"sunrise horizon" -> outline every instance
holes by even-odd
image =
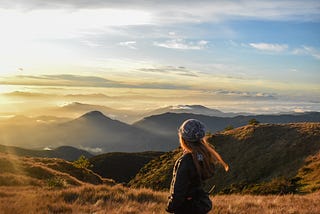
[[[228,2],[210,1],[189,2],[177,1],[147,2],[138,0],[133,2],[99,1],[92,3],[53,0],[45,3],[22,1],[9,2],[0,0],[0,9],[2,32],[0,36],[0,117],[16,114],[36,115],[49,113],[48,108],[56,108],[75,102],[91,105],[99,105],[112,108],[136,111],[149,111],[166,106],[189,105],[201,105],[226,112],[245,112],[257,114],[271,114],[285,112],[301,112],[320,111],[320,53],[319,26],[320,22],[318,1],[232,1]]]

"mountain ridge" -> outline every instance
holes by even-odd
[[[69,120],[65,122],[56,123],[35,122],[34,119],[29,124],[26,120],[24,123],[8,123],[8,126],[3,120],[0,124],[0,130],[2,137],[0,140],[0,144],[23,147],[27,144],[29,148],[36,149],[48,147],[71,146],[78,148],[83,149],[95,154],[113,152],[138,152],[154,150],[155,151],[169,151],[177,147],[177,129],[184,120],[192,118],[198,119],[206,124],[208,132],[212,133],[223,130],[227,127],[231,126],[235,128],[248,124],[249,120],[255,119],[262,123],[277,123],[300,122],[320,122],[320,112],[314,112],[295,115],[262,115],[248,116],[226,117],[218,117],[185,113],[168,113],[150,116],[131,125],[108,117],[99,111],[90,111],[75,119]]]
[[[244,116],[242,115],[234,117],[221,117],[183,113],[178,114],[169,112],[163,114],[157,115],[153,115],[145,118],[133,124],[133,125],[152,132],[155,133],[166,133],[171,136],[176,136],[176,131],[179,126],[187,119],[193,118],[202,121],[206,126],[208,131],[212,133],[222,130],[229,126],[233,126],[235,128],[242,126],[247,125],[251,119],[255,119],[259,122],[264,123],[279,123],[302,122],[320,122],[320,112],[312,112],[290,115],[292,114],[276,115],[254,115]]]
[[[45,150],[32,150],[24,148],[12,146],[0,145],[0,152],[19,156],[42,157],[53,158],[60,158],[69,161],[73,161],[78,159],[79,157],[83,155],[84,157],[89,158],[93,157],[93,155],[86,151],[69,146],[61,146],[53,149]]]
[[[290,123],[288,124],[271,124],[249,125],[237,128],[232,130],[219,132],[208,137],[208,141],[212,144],[230,166],[230,170],[227,174],[223,171],[222,167],[218,167],[215,176],[208,182],[215,185],[215,192],[232,193],[259,193],[263,192],[267,194],[275,190],[276,194],[286,190],[289,192],[297,193],[320,190],[320,165],[313,164],[313,168],[310,168],[312,161],[318,160],[317,156],[310,158],[320,152],[320,123]],[[183,152],[179,149],[175,149],[153,160],[144,166],[135,177],[128,184],[133,187],[143,187],[152,188],[158,190],[169,188],[172,175],[172,169],[175,161]],[[307,173],[316,173],[311,176]],[[288,188],[284,190],[280,188]]]

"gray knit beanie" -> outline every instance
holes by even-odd
[[[185,121],[184,121],[182,125],[180,127],[178,132],[179,132],[183,139],[190,142],[194,142],[198,141],[204,137],[205,135],[206,130],[205,129],[205,125],[201,122],[199,120],[193,119],[189,119]]]

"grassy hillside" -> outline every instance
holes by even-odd
[[[93,155],[86,151],[69,146],[63,146],[50,150],[33,150],[21,148],[13,146],[10,146],[0,145],[0,152],[20,156],[42,157],[55,158],[60,158],[65,160],[72,161],[76,160],[82,155],[87,158],[89,158],[93,156]]]
[[[95,184],[102,184],[108,182],[113,182],[110,180],[101,178],[100,176],[87,169],[83,169],[75,167],[71,162],[65,161],[61,159],[49,158],[42,158],[20,157],[13,155],[2,153],[0,153],[0,167],[1,171],[0,176],[0,186],[26,186],[49,187],[58,187],[65,188],[71,186],[80,186],[86,183]]]
[[[320,152],[319,152],[315,155],[309,156],[305,161],[305,162],[304,166],[299,169],[297,176],[297,178],[300,178],[301,190],[304,192],[312,192],[320,189]]]
[[[152,152],[130,153],[123,153],[118,152],[114,153],[108,153],[100,155],[90,158],[90,162],[92,165],[90,169],[103,177],[112,179],[120,183],[124,182],[126,183],[132,179],[144,165],[153,159],[163,154],[163,152]]]
[[[214,145],[216,149],[230,166],[230,171],[226,173],[218,167],[215,177],[208,182],[216,185],[215,191],[226,193],[258,193],[256,194],[309,192],[314,191],[319,189],[319,159],[319,155],[315,155],[320,149],[320,123],[297,123],[293,124],[273,124],[249,125],[232,130],[218,133],[209,137],[209,142]],[[167,189],[170,183],[172,170],[174,162],[181,154],[181,150],[176,150],[171,152],[167,153],[152,161],[140,170],[136,177],[128,183],[133,187],[147,187],[155,189]]]
[[[176,150],[169,152],[168,152],[153,160],[146,164],[128,184],[132,187],[137,188],[144,187],[151,188],[155,190],[161,190],[168,189],[168,186],[169,188],[172,177],[172,172],[175,161],[182,154],[181,150],[177,149]]]
[[[160,192],[149,189],[143,189],[128,188],[121,185],[115,185],[112,181],[104,179],[88,170],[75,168],[72,163],[60,159],[50,158],[29,158],[0,153],[0,213],[23,213],[27,214],[50,213],[86,213],[109,214],[149,214],[153,213],[160,214],[165,214],[165,210],[168,192]],[[217,213],[244,214],[251,213],[291,213],[314,214],[320,212],[320,207],[319,203],[320,191],[306,195],[266,196],[234,195],[223,195],[212,197],[214,207],[210,214]],[[319,156],[315,155],[311,161],[307,158],[308,167],[313,169],[312,161],[314,158],[318,160]],[[162,166],[166,160],[164,154],[160,157],[164,162],[157,166]],[[177,155],[177,152],[170,152],[169,155]]]

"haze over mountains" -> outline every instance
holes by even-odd
[[[247,124],[250,119],[255,119],[262,123],[279,123],[302,122],[320,122],[320,112],[310,112],[298,114],[272,115],[255,115],[228,117],[209,116],[212,115],[218,115],[227,116],[222,112],[201,106],[181,106],[178,108],[174,108],[170,107],[158,110],[152,114],[164,112],[170,109],[178,113],[166,113],[149,116],[132,124],[131,125],[108,117],[99,111],[93,111],[86,113],[75,119],[69,119],[57,117],[40,117],[32,118],[20,116],[5,120],[0,121],[0,131],[1,133],[0,144],[32,149],[55,148],[61,146],[71,146],[88,151],[95,154],[110,152],[131,152],[154,151],[169,151],[178,147],[177,134],[177,129],[184,120],[190,118],[195,118],[204,122],[207,126],[207,131],[213,133],[224,129],[228,126],[239,127]],[[89,107],[79,104],[73,104],[78,107],[81,106],[84,110]],[[188,111],[199,113],[180,113]]]
[[[167,113],[159,115],[154,115],[146,118],[133,124],[135,126],[148,131],[162,135],[169,136],[172,138],[176,138],[177,132],[177,128],[181,125],[184,120],[191,118],[197,119],[205,123],[208,131],[212,133],[223,130],[228,126],[238,127],[242,126],[247,125],[249,120],[255,119],[262,123],[280,123],[303,122],[320,122],[320,112],[309,112],[307,113],[295,114],[273,115],[253,115],[247,116],[225,117],[219,117],[202,115],[183,113],[179,114],[171,113]]]
[[[67,104],[60,107],[54,107],[46,109],[46,112],[51,115],[57,115],[65,117],[72,115],[80,116],[88,112],[93,111],[99,111],[108,117],[130,124],[137,121],[149,116],[162,114],[167,112],[176,113],[188,113],[206,115],[210,116],[225,117],[231,117],[241,115],[250,115],[250,113],[241,112],[237,113],[226,113],[216,109],[212,109],[201,105],[172,105],[152,110],[138,111],[134,111],[126,109],[116,109],[108,107],[101,105],[97,105],[89,104],[78,102],[74,102]]]

